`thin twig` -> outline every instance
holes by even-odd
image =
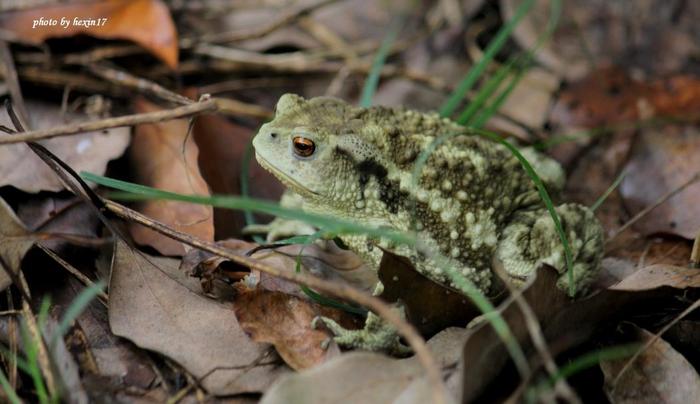
[[[22,66],[18,68],[18,73],[22,80],[62,89],[66,86],[89,93],[106,94],[117,97],[124,97],[130,93],[125,89],[102,80],[96,80],[84,74],[79,74],[63,71],[58,71],[37,66]]]
[[[91,73],[106,80],[134,89],[138,91],[148,93],[170,102],[181,105],[189,105],[195,101],[171,91],[152,81],[135,76],[125,71],[110,67],[103,63],[98,65],[92,64],[87,66]]]
[[[700,230],[699,230],[697,235],[696,235],[691,253],[690,260],[690,267],[693,268],[700,268]]]
[[[108,211],[123,219],[138,223],[166,236],[248,267],[298,284],[304,285],[317,290],[355,303],[369,308],[397,329],[413,349],[419,361],[425,369],[434,391],[435,397],[435,402],[447,402],[446,392],[440,371],[425,342],[415,328],[400,317],[385,303],[376,297],[370,296],[350,286],[331,282],[306,274],[286,271],[264,264],[254,259],[239,255],[229,250],[178,231],[112,201],[105,200],[105,205]]]
[[[649,213],[675,195],[679,193],[692,184],[700,179],[700,170],[688,180],[676,188],[661,196],[658,200],[641,211],[617,230],[615,233],[606,240],[606,244],[614,239],[629,228],[631,226]]]
[[[199,43],[220,43],[240,41],[262,37],[277,30],[291,23],[295,20],[320,8],[338,1],[339,0],[322,0],[315,3],[309,4],[292,10],[278,17],[266,25],[252,29],[248,29],[229,32],[223,32],[206,34],[191,38],[184,38],[179,41],[180,48],[184,49],[188,49]]]
[[[308,73],[312,72],[319,73],[335,73],[344,68],[348,69],[354,73],[367,74],[371,69],[371,63],[362,61],[351,63],[344,61],[329,61],[327,57],[336,56],[344,56],[336,51],[332,52],[296,52],[284,54],[265,54],[234,48],[215,45],[202,44],[192,49],[194,53],[214,58],[226,63],[226,68],[235,70],[264,69],[281,72]],[[382,77],[402,77],[425,85],[438,91],[445,92],[451,91],[453,87],[440,78],[430,74],[410,68],[402,68],[387,63],[381,70]],[[220,63],[212,66],[223,70],[224,66]]]
[[[99,131],[111,128],[147,123],[161,122],[162,121],[181,118],[205,112],[213,112],[219,109],[219,99],[210,98],[208,99],[172,109],[139,114],[135,114],[87,122],[83,122],[46,129],[20,133],[10,136],[0,136],[0,144],[6,144],[27,142],[63,136],[73,135],[85,132]]]

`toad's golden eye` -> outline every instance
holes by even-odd
[[[308,157],[312,155],[315,150],[315,146],[314,142],[310,139],[301,136],[297,136],[293,138],[293,144],[294,152],[298,155],[302,157]]]

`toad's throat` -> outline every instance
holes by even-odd
[[[256,153],[256,158],[259,164],[265,169],[271,173],[277,178],[286,186],[298,194],[303,196],[304,194],[316,196],[319,196],[320,194],[304,186],[300,183],[280,170],[267,160],[258,153]]]

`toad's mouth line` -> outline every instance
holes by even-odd
[[[298,193],[309,193],[316,196],[320,195],[320,194],[302,185],[297,181],[280,170],[267,160],[258,153],[256,153],[256,158],[260,165],[271,173],[276,177],[286,186],[294,191]]]

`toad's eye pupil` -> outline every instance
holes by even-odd
[[[315,150],[315,146],[314,142],[310,139],[301,136],[293,137],[294,152],[298,155],[302,157],[308,157],[312,155]]]

